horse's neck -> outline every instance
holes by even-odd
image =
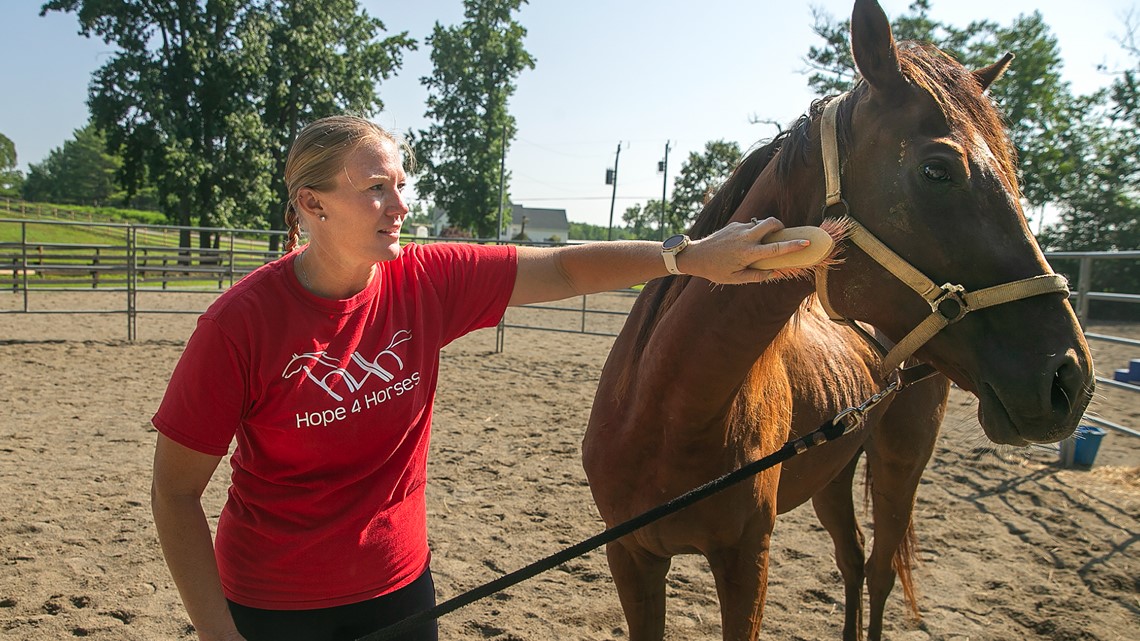
[[[699,425],[724,415],[752,368],[777,337],[813,288],[810,280],[796,279],[774,283],[739,286],[714,286],[702,281],[691,282],[659,321],[641,357],[642,361],[637,374],[642,393],[658,398],[645,398],[653,405],[665,408],[664,415],[682,424]],[[653,381],[667,384],[649,385]]]
[[[814,290],[814,279],[806,275],[799,278],[741,286],[718,286],[693,278],[659,319],[639,359],[633,384],[649,405],[664,409],[663,416],[691,426],[714,423],[728,411],[753,367],[778,336],[803,302]],[[777,177],[774,162],[769,164],[755,181],[733,215],[732,220],[743,222],[754,218],[777,217],[788,226],[818,224],[822,198],[822,170],[797,172],[791,179]],[[789,183],[781,189],[780,180]]]

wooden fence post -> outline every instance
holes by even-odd
[[[92,280],[92,289],[96,289],[98,284],[99,274],[97,269],[91,270]],[[99,248],[95,248],[95,255],[92,261],[92,266],[97,267],[100,263],[100,252]]]
[[[1092,258],[1088,256],[1084,256],[1080,258],[1080,270],[1078,280],[1078,319],[1082,326],[1088,323],[1089,317],[1090,305],[1089,294],[1091,290],[1092,274]]]

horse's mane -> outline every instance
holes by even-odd
[[[991,101],[985,96],[973,74],[954,59],[932,45],[904,40],[898,46],[899,65],[904,76],[931,96],[940,108],[949,125],[971,138],[980,137],[992,152],[1013,193],[1019,193],[1016,174],[1016,153],[1007,135],[1001,118]],[[706,203],[688,232],[691,238],[704,238],[727,224],[758,177],[774,161],[776,198],[781,210],[798,195],[792,193],[794,182],[788,179],[794,171],[801,170],[809,160],[809,153],[818,153],[818,147],[810,137],[811,126],[821,115],[830,97],[812,102],[807,113],[798,118],[791,127],[767,143],[749,152],[724,184]],[[691,276],[671,276],[653,281],[646,285],[638,302],[644,313],[630,352],[633,356],[619,379],[619,394],[624,393],[631,375],[657,324],[691,280]],[[842,148],[851,148],[851,117],[855,105],[871,88],[861,79],[840,107],[837,116],[838,139]]]
[[[724,227],[741,204],[752,185],[773,160],[777,161],[776,170],[779,176],[785,176],[792,170],[796,160],[805,160],[810,143],[809,134],[812,121],[821,114],[826,100],[813,101],[808,113],[797,119],[793,125],[768,142],[752,149],[738,165],[728,179],[706,203],[688,231],[691,238],[703,238]],[[686,275],[666,277],[652,281],[645,286],[637,304],[645,311],[633,343],[632,354],[642,354],[658,321],[671,306],[692,278]],[[618,386],[619,390],[625,390],[629,375],[637,361],[636,357],[628,363]],[[791,195],[780,194],[781,201]],[[787,184],[782,179],[779,184]]]

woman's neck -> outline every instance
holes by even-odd
[[[335,300],[341,300],[350,298],[367,288],[375,276],[376,268],[375,262],[366,265],[350,266],[310,243],[298,255],[294,262],[294,270],[301,284],[310,292],[319,297]]]

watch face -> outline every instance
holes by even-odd
[[[681,245],[685,239],[684,235],[679,234],[670,237],[663,242],[662,247],[665,250],[671,250]]]

